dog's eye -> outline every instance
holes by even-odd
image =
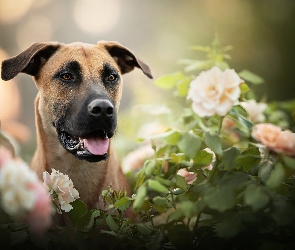
[[[70,73],[62,73],[60,76],[61,79],[67,81],[69,81],[73,79],[73,75]]]
[[[117,75],[113,73],[114,74],[110,74],[107,78],[107,79],[109,82],[113,82],[117,80],[118,76]]]

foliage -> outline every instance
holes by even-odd
[[[247,111],[239,104],[235,105],[225,117],[214,116],[201,118],[193,112],[188,101],[183,100],[182,115],[170,118],[175,121],[173,127],[168,128],[166,132],[149,138],[156,155],[145,161],[138,172],[129,173],[134,193],[133,197],[128,197],[124,189],[115,191],[111,187],[102,193],[107,210],[88,210],[85,204],[79,200],[72,203],[73,209],[67,213],[74,226],[68,228],[53,228],[41,239],[24,230],[25,226],[14,223],[0,225],[1,237],[4,243],[16,246],[21,242],[26,243],[27,248],[33,246],[45,249],[86,249],[90,247],[102,247],[110,249],[269,249],[295,249],[295,189],[295,158],[282,154],[278,154],[263,148],[250,137],[253,123],[248,117]],[[185,72],[180,71],[160,77],[154,82],[158,87],[172,91],[176,97],[185,99],[188,92],[190,82],[202,71],[218,65],[222,70],[229,68],[227,51],[232,47],[222,47],[216,37],[211,46],[193,46],[192,50],[203,51],[207,56],[205,60],[180,60],[185,66]],[[295,101],[269,103],[265,115],[265,121],[291,130],[295,129]],[[245,82],[240,85],[241,92],[240,101],[244,101],[255,96],[251,89],[252,85],[264,83],[262,78],[247,70],[238,73]],[[189,185],[178,171],[184,168],[198,177]],[[131,208],[137,219],[133,220],[124,216]],[[224,126],[225,119],[230,119],[235,125],[228,128]],[[215,153],[215,160],[212,154],[205,148],[210,148]],[[212,163],[212,171],[206,167]]]

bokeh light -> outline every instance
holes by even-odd
[[[33,0],[23,0],[15,2],[16,1],[6,0],[1,0],[0,3],[0,22],[2,22],[6,24],[10,24],[16,22],[26,14],[31,7],[33,2]]]
[[[24,50],[25,49],[33,43],[35,42],[44,41],[50,41],[52,37],[52,27],[51,23],[47,17],[43,15],[36,14],[34,15],[33,15],[27,20],[18,27],[16,33],[16,38],[18,46],[20,50]]]
[[[120,4],[118,0],[107,0],[109,1],[101,0],[79,0],[75,2],[74,11],[74,17],[77,24],[82,30],[90,34],[103,34],[111,30],[117,23],[119,18],[120,10]]]

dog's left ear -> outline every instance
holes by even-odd
[[[146,76],[147,76],[152,79],[153,77],[150,70],[149,66],[142,61],[134,55],[134,53],[119,43],[117,42],[102,41],[97,44],[104,46],[105,48],[108,52],[114,59],[117,63],[121,70],[122,74],[127,73],[131,71],[136,67],[140,68]]]

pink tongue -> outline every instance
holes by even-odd
[[[90,138],[88,139],[84,139],[84,145],[87,149],[88,151],[94,155],[101,155],[106,154],[109,146],[109,139],[107,138],[102,139],[100,138]]]

